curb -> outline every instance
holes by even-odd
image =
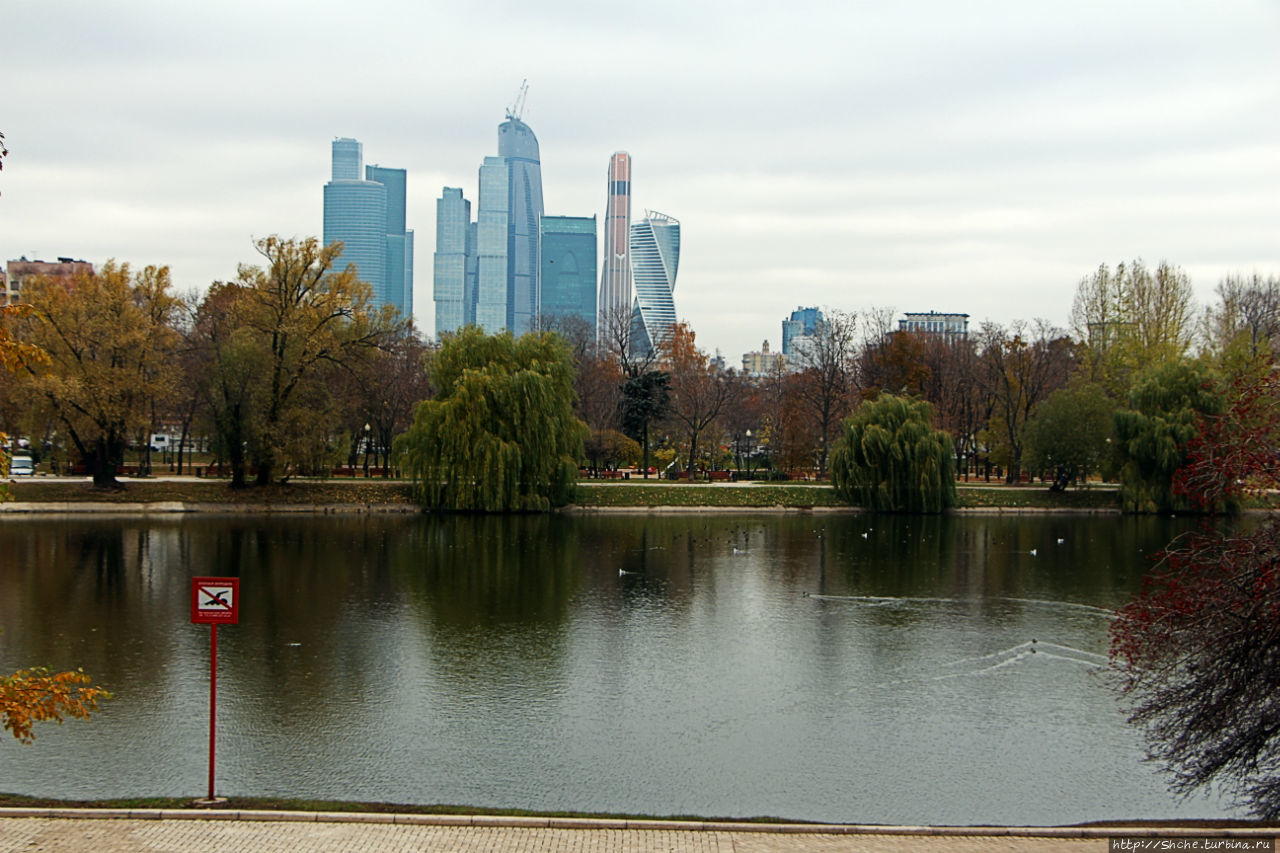
[[[763,823],[723,821],[701,821],[477,815],[428,815],[361,812],[313,812],[250,810],[180,809],[93,809],[0,807],[0,819],[15,818],[126,820],[196,820],[282,822],[349,823],[525,829],[560,829],[842,835],[953,837],[1002,837],[1096,839],[1117,837],[1146,838],[1277,838],[1280,828],[1241,828],[1122,826],[1107,827],[1001,826],[941,826]]]

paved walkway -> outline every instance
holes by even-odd
[[[200,853],[204,851],[259,853],[348,853],[452,851],[459,853],[601,853],[618,850],[624,853],[777,853],[799,851],[826,853],[983,853],[990,850],[1023,853],[1107,851],[1112,835],[1143,835],[1149,838],[1198,837],[1274,840],[1274,831],[1249,830],[1051,829],[966,829],[915,827],[829,827],[815,833],[812,827],[574,820],[477,817],[442,817],[262,812],[157,811],[88,810],[67,812],[0,808],[0,851],[91,851],[95,853]]]

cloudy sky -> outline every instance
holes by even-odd
[[[1041,318],[1066,326],[1076,283],[1098,265],[1138,257],[1181,265],[1206,304],[1225,273],[1280,274],[1280,7],[1276,1],[913,0],[874,2],[667,0],[606,4],[561,0],[448,2],[225,0],[219,3],[49,1],[5,4],[0,125],[11,153],[0,176],[0,255],[169,265],[180,290],[200,289],[256,259],[250,240],[265,235],[320,236],[332,138],[351,135],[364,143],[365,161],[409,170],[409,227],[416,229],[416,316],[421,328],[434,329],[430,274],[440,187],[461,186],[474,204],[480,159],[496,152],[496,129],[523,79],[530,81],[524,117],[540,139],[547,213],[603,216],[608,156],[622,148],[634,159],[633,206],[668,213],[682,221],[683,249],[675,300],[706,350],[721,350],[733,362],[767,338],[778,349],[781,319],[798,306],[968,312],[973,322]]]

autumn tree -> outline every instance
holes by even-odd
[[[387,334],[381,344],[364,358],[356,360],[346,369],[336,371],[336,391],[346,403],[340,408],[346,410],[348,431],[365,439],[365,459],[376,455],[378,466],[389,472],[391,449],[394,438],[408,429],[413,419],[413,412],[418,403],[433,396],[427,364],[433,350],[410,324],[400,324]],[[352,446],[358,451],[360,444],[358,439]]]
[[[1250,276],[1232,275],[1222,278],[1216,289],[1219,302],[1205,310],[1205,336],[1210,349],[1223,364],[1231,365],[1237,362],[1254,362],[1271,356],[1280,340],[1280,278],[1272,276],[1264,278],[1256,273]]]
[[[412,427],[396,441],[396,450],[413,481],[418,500],[428,509],[493,512],[544,511],[569,502],[588,428],[573,415],[573,367],[565,341],[553,333],[528,334],[516,339],[508,332],[491,336],[472,326],[444,339],[432,363],[432,380],[438,395],[418,405]]]
[[[1007,328],[995,323],[984,323],[978,338],[985,393],[991,398],[992,414],[986,434],[994,450],[994,456],[1006,466],[1006,480],[1015,483],[1021,470],[1025,427],[1033,408],[1053,391],[1066,384],[1073,368],[1073,344],[1045,321],[1038,321],[1033,327],[1017,321]]]
[[[1254,525],[1211,525],[1171,542],[1145,580],[1142,593],[1120,611],[1112,627],[1112,657],[1121,674],[1131,721],[1144,729],[1149,755],[1170,773],[1173,791],[1183,795],[1210,788],[1226,792],[1260,819],[1280,819],[1280,728],[1276,706],[1280,650],[1280,520],[1271,515]],[[1196,507],[1207,510],[1230,504],[1246,490],[1262,492],[1280,487],[1274,453],[1280,434],[1280,385],[1273,370],[1243,373],[1228,395],[1235,402],[1220,415],[1205,414],[1174,479],[1174,489]]]
[[[925,337],[923,360],[929,374],[921,386],[921,396],[935,406],[935,424],[951,436],[955,451],[955,458],[963,463],[963,472],[966,480],[970,472],[969,461],[974,460],[979,452],[978,434],[988,425],[993,407],[992,399],[984,386],[980,362],[974,340],[970,337],[934,334]]]
[[[259,486],[287,477],[300,465],[306,464],[327,443],[334,418],[332,398],[326,387],[326,376],[334,369],[347,369],[368,356],[389,337],[395,327],[394,308],[372,309],[368,284],[358,281],[354,265],[336,271],[334,265],[342,250],[340,242],[323,247],[316,238],[293,240],[273,236],[255,241],[255,247],[267,262],[265,267],[241,266],[234,286],[242,292],[234,299],[245,357],[261,365],[260,384],[254,403],[255,428],[250,432],[250,448]]]
[[[179,380],[173,358],[178,338],[174,328],[178,303],[170,292],[169,268],[149,266],[132,275],[128,266],[108,262],[100,272],[79,271],[69,279],[38,277],[23,287],[29,312],[20,328],[23,339],[43,352],[48,358],[30,359],[17,354],[26,385],[55,419],[90,469],[96,486],[115,486],[115,471],[130,436],[150,428],[154,405],[170,393]]]
[[[34,738],[33,727],[37,722],[53,721],[60,722],[67,717],[84,719],[97,709],[99,701],[109,698],[109,694],[102,688],[93,686],[89,677],[79,670],[55,672],[42,668],[33,668],[0,677],[0,716],[6,729],[23,743],[30,743]],[[0,306],[0,372],[12,373],[27,365],[38,364],[44,360],[43,353],[31,345],[15,340],[9,333],[6,322],[28,312],[28,308],[17,306]],[[2,482],[8,473],[9,456],[6,447],[6,436],[0,432],[0,501],[8,499],[7,483]]]
[[[834,449],[832,459],[832,482],[837,493],[844,500],[875,511],[937,513],[957,504],[951,440],[946,434],[932,428],[933,410],[927,402],[882,393],[876,399],[866,402],[844,422],[842,435]]]
[[[1114,398],[1122,399],[1135,375],[1155,363],[1184,357],[1189,350],[1195,331],[1195,318],[1193,294],[1189,278],[1180,268],[1163,261],[1150,271],[1140,259],[1126,264],[1122,262],[1113,270],[1104,264],[1080,281],[1073,303],[1071,316],[1072,330],[1077,340],[1084,343],[1083,365],[1090,381],[1102,384]]]
[[[795,390],[797,398],[813,417],[818,430],[818,447],[817,451],[819,476],[825,478],[829,448],[839,422],[853,406],[852,393],[855,386],[855,358],[857,341],[857,315],[826,308],[813,336],[809,336],[795,351],[795,363],[799,369]]]
[[[669,416],[672,425],[683,434],[688,447],[687,470],[692,478],[696,463],[700,440],[726,408],[734,404],[734,387],[724,370],[695,345],[695,333],[685,323],[676,323],[664,344],[662,362],[669,376],[670,399]]]

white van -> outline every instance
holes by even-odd
[[[10,465],[10,476],[32,476],[34,473],[34,466],[32,458],[28,455],[15,455],[11,458]]]

